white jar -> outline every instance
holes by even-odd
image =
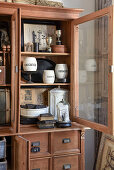
[[[43,75],[43,82],[46,84],[53,84],[55,80],[55,75],[54,70],[44,70]]]
[[[67,78],[68,74],[68,69],[67,64],[56,64],[55,70],[56,78],[59,79],[63,79]]]
[[[23,70],[26,71],[36,71],[37,69],[37,61],[35,57],[26,57],[23,62]]]

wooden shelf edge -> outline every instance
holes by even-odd
[[[0,87],[10,87],[12,85],[10,84],[3,84],[5,85],[0,85]]]
[[[21,52],[21,55],[24,56],[69,56],[71,54],[69,53],[53,53],[39,52]]]
[[[30,127],[25,125],[21,125],[19,134],[21,135],[22,134],[30,134],[41,133],[56,132],[62,132],[69,131],[78,130],[82,130],[83,129],[82,126],[81,126],[78,124],[72,123],[72,126],[67,128],[60,128],[46,129],[39,129],[36,124],[36,126],[30,126]]]
[[[26,83],[21,83],[21,86],[69,86],[71,84],[69,83],[60,83],[48,84],[40,83],[36,83],[28,84],[30,83],[26,84],[28,83],[24,84]]]

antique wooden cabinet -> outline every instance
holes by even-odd
[[[4,3],[0,2],[0,21],[6,22],[10,25],[9,30],[11,48],[11,52],[4,51],[0,50],[0,55],[7,55],[9,59],[6,65],[6,83],[0,85],[1,89],[10,89],[10,104],[11,106],[10,123],[0,127],[0,136],[11,136],[11,162],[12,166],[7,169],[14,170],[60,170],[64,169],[79,170],[84,170],[84,126],[89,127],[110,134],[114,134],[113,103],[113,7],[106,8],[83,17],[79,18],[79,14],[84,10],[78,9],[55,8],[49,7],[43,7],[32,5],[27,5],[8,3]],[[20,115],[21,113],[20,105],[23,104],[28,96],[23,96],[23,90],[29,91],[29,98],[34,90],[37,92],[45,91],[45,97],[47,100],[47,91],[59,86],[70,91],[70,97],[69,101],[70,105],[70,118],[72,122],[72,126],[68,128],[40,129],[35,125],[21,125]],[[67,52],[63,53],[30,52],[23,52],[23,37],[24,23],[42,24],[51,22],[55,24],[57,28],[62,30],[62,43],[67,46]],[[70,82],[66,83],[53,83],[55,84],[34,83],[30,84],[22,80],[21,72],[23,60],[29,56],[33,56],[37,58],[53,60],[56,64],[63,63],[68,65],[70,78]],[[107,30],[105,30],[105,24],[109,24]],[[102,34],[102,40],[97,36]],[[102,20],[107,22],[102,25]],[[31,104],[34,99],[34,95],[31,100]]]

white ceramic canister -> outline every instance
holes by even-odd
[[[57,104],[62,101],[66,102],[67,104],[69,101],[69,91],[65,89],[57,88],[55,88],[49,91],[49,93],[48,97],[50,98],[48,100],[49,104],[50,112],[53,116],[54,114],[54,119],[57,120]]]
[[[36,71],[37,69],[37,61],[35,57],[26,57],[23,62],[23,70],[26,71]]]
[[[59,79],[63,79],[67,78],[68,74],[68,69],[67,64],[56,64],[55,70],[56,78]]]
[[[55,80],[55,75],[54,70],[44,70],[43,75],[43,82],[46,84],[53,84]]]

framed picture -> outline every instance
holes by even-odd
[[[103,134],[101,138],[101,140],[99,150],[97,161],[96,168],[96,170],[114,170],[114,136],[107,135]]]
[[[21,47],[23,52],[24,50],[24,45],[29,44],[34,44],[35,42],[39,43],[39,51],[41,52],[45,52],[47,47],[46,38],[46,37],[51,36],[52,38],[52,45],[55,45],[56,43],[56,32],[55,34],[57,26],[58,25],[57,22],[49,21],[45,21],[29,20],[22,20],[21,37]]]

